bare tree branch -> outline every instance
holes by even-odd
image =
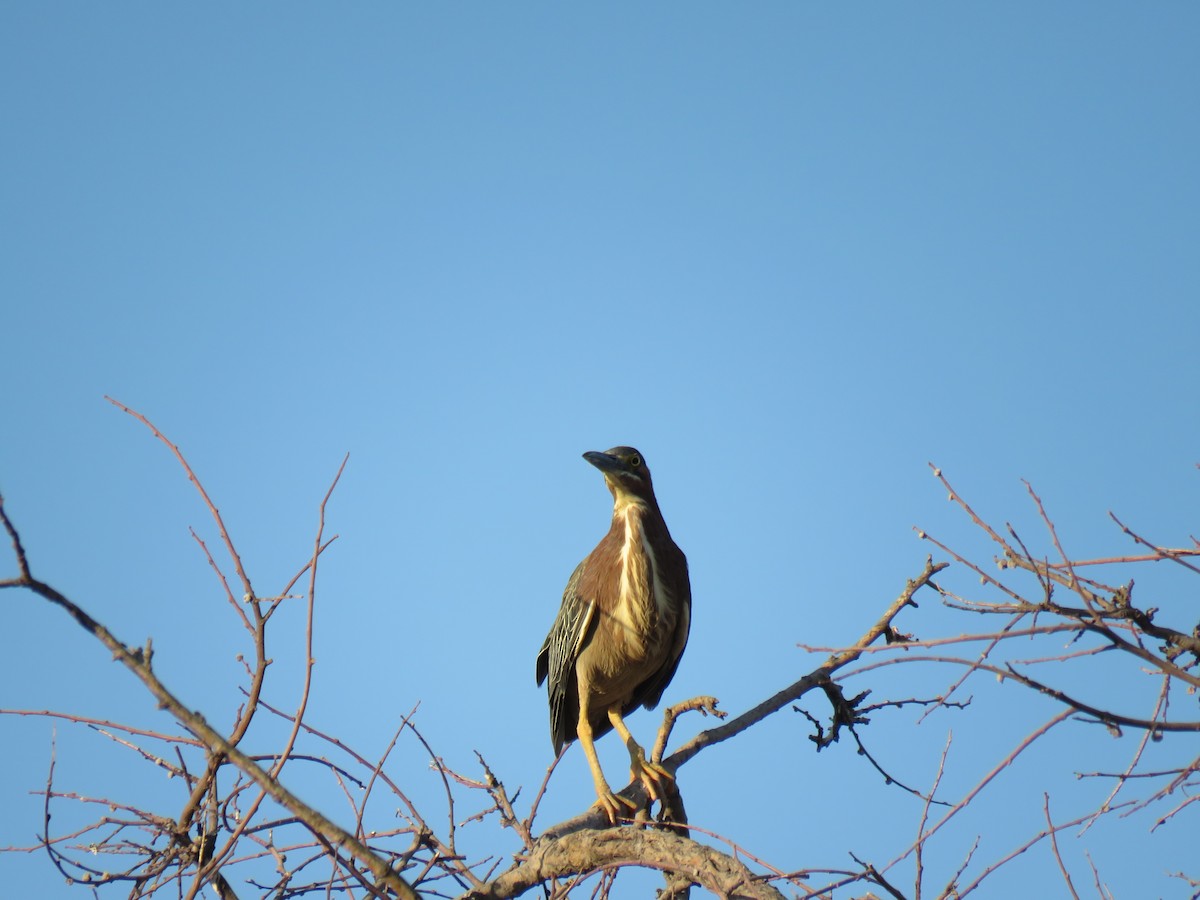
[[[733,857],[665,830],[622,828],[571,833],[556,839],[542,839],[519,865],[489,883],[485,888],[463,894],[464,900],[495,900],[519,896],[537,885],[556,879],[632,864],[683,875],[722,897],[737,898],[768,898],[780,900],[783,896],[776,888],[752,873]]]

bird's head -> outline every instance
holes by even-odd
[[[643,502],[654,504],[655,500],[650,472],[641,453],[633,447],[619,446],[604,452],[590,451],[583,454],[583,458],[600,470],[603,474],[607,485],[618,505],[624,502]]]

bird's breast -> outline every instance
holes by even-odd
[[[620,557],[621,564],[618,596],[613,616],[626,643],[630,657],[656,657],[659,649],[666,642],[673,627],[671,607],[660,573],[660,566],[638,508],[629,506],[624,512],[624,531]]]

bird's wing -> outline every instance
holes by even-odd
[[[557,753],[568,739],[568,730],[573,731],[575,724],[567,714],[568,694],[575,663],[595,621],[595,601],[582,596],[579,591],[585,564],[581,562],[568,581],[557,617],[539,653],[537,661],[537,681],[539,685],[549,677],[548,689],[551,715],[551,731]]]
[[[582,561],[574,571],[567,584],[557,616],[539,651],[536,668],[537,684],[541,686],[548,674],[551,678],[551,687],[560,682],[568,667],[577,657],[593,615],[594,604],[583,599],[578,590],[584,566]]]

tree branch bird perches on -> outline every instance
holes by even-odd
[[[644,750],[636,743],[622,717],[640,706],[654,708],[673,677],[686,644],[690,628],[691,594],[686,557],[672,539],[654,494],[650,472],[641,454],[635,448],[620,446],[603,453],[589,450],[582,457],[602,472],[615,503],[609,532],[578,566],[567,583],[558,615],[537,657],[537,684],[547,679],[552,742],[556,753],[578,737],[591,769],[600,806],[613,824],[633,810],[630,802],[612,793],[599,764],[593,740],[615,728],[630,753],[632,779],[641,781],[652,800],[661,799],[663,781],[674,779],[670,771],[646,759]]]

